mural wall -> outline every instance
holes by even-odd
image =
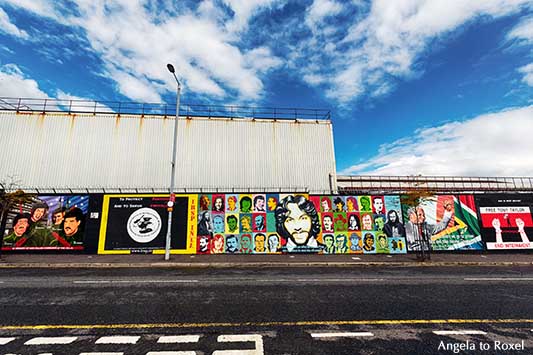
[[[399,254],[418,251],[422,248],[438,251],[463,251],[533,249],[533,194],[436,195],[415,207],[405,204],[399,195],[362,195],[354,196],[287,194],[233,194],[177,194],[172,215],[171,254],[274,254],[297,253],[340,254]],[[126,194],[96,195],[40,195],[32,197],[28,203],[10,208],[3,222],[2,251],[39,251],[43,250],[97,252],[101,254],[164,253],[168,223],[167,194]]]
[[[487,250],[531,249],[533,249],[533,220],[532,216],[533,206],[533,195],[516,194],[514,195],[479,195],[476,199],[479,206],[479,211],[481,222],[481,231]]]
[[[415,251],[430,248],[435,251],[446,250],[483,250],[483,245],[479,227],[474,198],[472,195],[438,195],[423,202],[417,207],[403,206],[404,224],[407,241],[407,251]]]
[[[39,196],[32,197],[29,203],[13,207],[8,211],[6,225],[3,236],[2,250],[83,250],[85,222],[88,211],[89,201],[89,195]]]
[[[98,254],[164,253],[168,223],[168,212],[167,207],[168,195],[104,195],[98,250]],[[197,195],[177,195],[174,206],[172,217],[172,224],[171,253],[194,253],[195,229],[197,217],[196,213]]]

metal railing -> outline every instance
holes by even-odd
[[[399,193],[417,190],[426,190],[434,192],[449,193],[474,193],[497,192],[533,192],[533,177],[471,177],[449,176],[366,176],[345,176],[339,175],[337,178],[337,184],[339,192],[343,194],[355,193],[379,193],[383,192],[388,193]]]
[[[47,99],[0,97],[0,111],[33,112],[39,112],[90,113],[94,114],[101,113],[176,116],[176,104],[158,103],[147,103],[112,101],[102,101]],[[247,118],[268,119],[278,119],[331,120],[330,110],[324,109],[296,108],[284,108],[226,105],[180,104],[180,116],[193,117],[193,116],[202,117]]]

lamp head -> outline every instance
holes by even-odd
[[[173,65],[171,64],[167,64],[167,67],[168,69],[171,73],[175,73],[175,70]]]

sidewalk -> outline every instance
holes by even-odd
[[[431,255],[431,259],[424,262],[416,261],[416,254],[390,255],[317,255],[308,254],[300,255],[171,255],[169,261],[164,261],[164,255],[142,255],[138,254],[128,255],[97,255],[75,254],[6,254],[2,253],[0,261],[0,268],[138,268],[154,267],[159,268],[224,268],[249,267],[393,267],[471,266],[533,266],[533,254],[529,253],[495,254],[481,254],[435,253]]]

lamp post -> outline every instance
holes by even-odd
[[[167,64],[167,68],[173,75],[177,83],[177,91],[176,112],[174,128],[173,139],[172,159],[171,164],[170,197],[168,203],[168,223],[166,239],[165,250],[165,259],[167,262],[170,258],[171,232],[172,222],[172,215],[175,198],[174,190],[175,176],[176,154],[177,136],[179,115],[180,101],[181,84],[176,76],[174,66],[171,64]]]

